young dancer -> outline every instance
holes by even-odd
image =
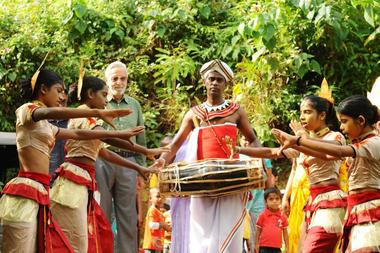
[[[288,221],[289,245],[289,253],[301,252],[302,248],[302,242],[305,236],[304,219],[305,214],[304,209],[306,202],[310,195],[310,188],[309,183],[306,176],[306,172],[302,164],[305,156],[301,153],[299,157],[292,159],[292,165],[291,170],[286,187],[285,192],[282,198],[282,213],[288,216]]]
[[[37,71],[33,78],[22,83],[22,89],[25,97],[34,101],[22,105],[16,111],[16,139],[20,168],[18,177],[11,180],[4,188],[2,197],[0,201],[0,216],[3,220],[4,225],[3,240],[3,252],[72,252],[72,249],[56,222],[52,219],[49,207],[49,155],[56,139],[90,139],[114,137],[128,139],[135,133],[128,130],[124,131],[98,131],[61,129],[48,123],[47,119],[63,119],[83,117],[99,117],[112,126],[112,118],[128,115],[130,110],[105,110],[75,109],[58,107],[64,95],[64,87],[62,79],[52,71],[44,69]]]
[[[113,152],[103,147],[103,141],[118,147],[142,153],[148,156],[159,155],[168,148],[148,149],[142,146],[119,139],[97,139],[95,140],[68,140],[66,145],[67,151],[66,158],[66,162],[61,165],[57,172],[59,176],[55,182],[51,191],[52,211],[53,215],[68,238],[71,244],[76,252],[112,252],[113,248],[113,236],[110,225],[100,207],[93,196],[96,190],[95,171],[95,162],[98,156],[108,161],[127,168],[131,168],[137,171],[145,178],[152,171],[124,158]],[[79,100],[81,104],[78,109],[88,109],[92,108],[103,109],[106,104],[106,99],[108,88],[103,80],[92,76],[83,78],[83,87],[77,86],[70,95],[71,101]],[[69,129],[89,129],[95,132],[102,128],[95,118],[90,117],[86,118],[70,119],[68,126]],[[137,127],[131,129],[135,135],[140,133],[145,129],[142,127]]]
[[[303,136],[293,136],[274,128],[272,132],[282,144],[284,149],[291,147],[304,147],[336,157],[347,157],[349,179],[348,184],[349,191],[347,213],[344,228],[343,250],[347,250],[346,252],[380,252],[380,138],[374,130],[374,124],[379,120],[378,108],[370,103],[368,99],[360,95],[356,95],[344,99],[339,105],[337,109],[338,115],[341,123],[340,128],[351,140],[353,144],[345,146],[327,143],[323,143]]]
[[[346,196],[339,186],[339,171],[342,161],[338,158],[329,156],[304,147],[295,147],[293,148],[303,153],[302,164],[309,182],[311,195],[308,199],[305,209],[306,233],[306,237],[302,244],[302,252],[314,252],[324,250],[329,252],[333,252],[339,240],[340,233],[342,229],[346,203]],[[342,133],[331,131],[330,128],[337,125],[336,113],[331,102],[324,98],[314,95],[305,97],[300,108],[301,114],[300,118],[301,124],[293,121],[291,125],[294,131],[302,136],[311,136],[316,140],[323,143],[334,143],[340,145],[346,144]],[[254,155],[252,148],[240,148],[240,153],[250,155]],[[285,151],[281,155],[288,157],[290,154]]]

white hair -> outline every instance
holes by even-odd
[[[150,195],[151,197],[153,193],[154,194],[158,192],[159,194],[160,191],[158,187],[152,187],[154,188],[150,188],[149,193],[150,191]]]
[[[115,61],[108,65],[105,71],[105,79],[108,80],[108,78],[112,69],[115,68],[119,67],[125,69],[125,70],[128,75],[128,70],[125,64],[119,61]]]

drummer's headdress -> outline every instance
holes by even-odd
[[[41,69],[45,62],[45,60],[46,60],[49,53],[49,51],[45,56],[42,62],[36,71],[33,75],[31,79],[31,84],[32,94],[34,91],[35,87],[38,77],[39,74]]]
[[[373,105],[376,105],[380,110],[380,77],[378,77],[375,81],[375,83],[373,84],[371,92],[367,92],[367,97]]]
[[[324,98],[333,104],[334,104],[334,98],[332,96],[332,89],[329,88],[326,78],[324,78],[321,84],[321,88],[319,92],[316,94],[320,97]]]
[[[83,85],[83,79],[85,71],[84,70],[83,65],[83,61],[81,61],[80,66],[78,82],[77,87],[77,97],[79,102],[81,99],[81,92]]]
[[[216,59],[206,63],[201,67],[200,72],[202,79],[206,79],[208,74],[215,71],[222,75],[225,78],[226,82],[232,82],[234,78],[234,75],[232,69],[224,62],[218,59]]]

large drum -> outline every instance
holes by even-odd
[[[181,162],[168,165],[165,169],[161,170],[158,176],[160,192],[165,196],[208,196],[215,197],[242,192],[252,189],[259,189],[264,188],[264,173],[262,159],[251,159],[247,160],[229,159],[209,159],[205,160],[192,162]]]

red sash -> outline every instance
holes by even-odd
[[[23,184],[12,184],[12,183],[5,186],[3,193],[11,195],[18,196],[33,200],[39,203],[39,207],[37,219],[38,219],[37,238],[37,242],[38,252],[51,253],[72,253],[74,252],[69,242],[56,221],[52,217],[49,206],[49,194],[44,195],[33,187]],[[17,177],[29,178],[42,184],[48,193],[49,193],[49,188],[50,176],[45,174],[30,172],[24,172],[20,171]]]
[[[346,208],[347,206],[347,199],[345,198],[330,200],[322,200],[317,203],[313,204],[312,204],[315,199],[318,195],[336,190],[341,190],[339,186],[337,185],[333,185],[331,186],[311,186],[310,189],[310,195],[311,199],[310,199],[305,207],[306,216],[306,220],[307,224],[310,224],[311,220],[311,218],[314,212],[319,209],[334,208]]]
[[[62,165],[56,170],[56,174],[69,180],[80,185],[82,185],[86,186],[92,191],[96,191],[97,187],[95,177],[95,167],[85,163],[71,160],[72,159],[65,159],[65,161],[81,168],[88,172],[91,178],[91,180],[89,180],[80,176],[79,176],[68,170],[64,170],[64,168]]]
[[[343,253],[347,249],[351,230],[354,225],[366,223],[371,222],[375,222],[380,220],[380,206],[369,210],[363,210],[362,212],[353,214],[351,213],[354,206],[360,204],[373,200],[380,199],[380,191],[374,191],[372,192],[363,192],[355,194],[348,195],[347,201],[348,203],[347,214],[348,212],[348,217],[345,222],[344,227],[344,231],[342,239],[342,243]]]
[[[380,220],[380,207],[375,208],[368,210],[363,210],[365,211],[359,213],[351,214],[352,208],[356,205],[364,203],[373,200],[380,199],[380,191],[376,191],[372,192],[364,192],[356,194],[348,195],[348,214],[349,214],[348,218],[345,223],[345,226],[352,226],[358,224],[360,224],[370,222],[375,222]]]
[[[81,168],[85,170],[89,173],[91,177],[91,181],[81,177],[67,170],[64,170],[62,166],[56,171],[58,175],[76,183],[82,185],[87,186],[89,190],[89,200],[87,212],[88,240],[88,253],[113,253],[113,243],[114,239],[110,223],[105,216],[101,208],[94,198],[93,195],[97,188],[95,177],[95,167],[81,162],[66,159],[66,161]]]
[[[5,194],[23,197],[24,198],[31,199],[35,201],[41,205],[49,205],[50,201],[49,200],[49,194],[44,194],[37,190],[37,189],[26,184],[19,184],[9,183],[4,187],[3,192]],[[18,175],[18,177],[22,177],[31,179],[40,183],[44,186],[47,191],[49,191],[49,187],[47,187],[49,183],[50,177],[49,175],[39,173],[31,172],[24,172],[20,171]]]

